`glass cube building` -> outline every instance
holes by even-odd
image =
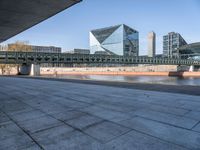
[[[163,36],[163,55],[164,57],[175,58],[179,58],[179,53],[178,51],[179,47],[180,47],[187,44],[187,43],[179,33],[171,32],[169,33],[168,34],[168,35]]]
[[[107,54],[112,55],[134,56],[138,56],[139,50],[139,35],[138,31],[135,30],[127,26],[128,25],[120,24],[122,25],[118,25],[110,27],[93,30],[90,33],[90,50],[93,55],[96,51],[105,51]]]

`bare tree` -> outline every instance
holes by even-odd
[[[32,51],[32,47],[30,46],[28,41],[16,41],[16,42],[12,44],[8,44],[8,51],[15,51],[24,52],[28,52]]]
[[[0,64],[1,74],[4,75],[6,66],[6,64]]]
[[[5,72],[6,68],[6,64],[0,64],[0,68],[2,76]],[[0,47],[1,52],[2,51],[6,51],[7,50],[7,46],[3,45],[1,46]]]

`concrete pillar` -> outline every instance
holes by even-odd
[[[31,64],[31,68],[30,75],[33,76],[39,76],[40,74],[40,65],[38,64]]]
[[[19,68],[19,75],[29,75],[31,70],[31,65],[27,64],[22,64]]]
[[[19,75],[24,75],[39,76],[40,74],[40,65],[36,64],[22,64],[19,68]]]
[[[191,67],[190,65],[189,72],[193,72],[194,70],[194,66],[192,65]]]

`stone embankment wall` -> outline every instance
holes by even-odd
[[[92,67],[72,68],[41,68],[40,71],[41,75],[55,75],[53,76],[62,75],[121,75],[130,76],[136,75],[157,76],[175,76],[194,77],[200,77],[200,72],[190,72],[188,71],[189,67],[183,67],[171,65],[156,65],[152,66],[144,65],[138,65],[140,66],[128,67]]]
[[[115,75],[113,74],[119,75],[121,74],[126,75],[130,74],[134,72],[137,74],[141,74],[143,71],[143,74],[147,74],[145,73],[147,72],[153,75],[154,74],[156,74],[156,72],[161,72],[161,75],[166,75],[166,73],[171,72],[176,72],[177,70],[177,66],[171,65],[160,65],[152,66],[142,65],[138,65],[140,66],[128,67],[92,67],[74,68],[41,68],[40,72],[42,76],[43,75],[56,75],[75,74],[106,74]]]
[[[0,75],[17,75],[18,73],[17,67],[12,67],[8,69],[4,69],[2,73],[2,70],[0,70]]]
[[[189,66],[183,66],[165,65],[156,65],[152,66],[144,65],[138,65],[140,66],[126,67],[81,67],[83,68],[73,67],[69,68],[63,67],[64,68],[58,67],[46,67],[48,68],[42,67],[40,69],[40,75],[44,75],[42,76],[49,75],[96,75],[139,75],[164,76],[189,76],[200,77],[200,70],[195,70],[195,72],[188,72]],[[16,67],[15,67],[10,70],[7,70],[5,73],[4,71],[4,75],[15,75],[18,73]],[[0,75],[2,75],[1,71],[0,70]]]

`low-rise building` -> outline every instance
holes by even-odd
[[[40,46],[30,45],[32,49],[33,52],[37,52],[52,53],[61,53],[62,51],[60,47],[50,46]]]
[[[200,42],[196,42],[198,43],[193,43],[185,45],[179,48],[179,52],[180,58],[187,59],[191,58],[192,59],[196,59],[200,60]]]
[[[105,51],[97,51],[93,54],[98,55],[111,55]]]
[[[90,50],[88,49],[74,49],[73,52],[75,54],[90,54]]]
[[[20,47],[24,48],[29,50],[27,51],[35,52],[50,53],[61,53],[61,51],[62,51],[60,47],[50,46],[42,46],[30,45],[27,45],[23,46]],[[14,43],[10,44],[8,44],[8,49],[13,49],[11,48],[15,47],[16,44]],[[23,49],[20,49],[20,51],[23,51]]]

